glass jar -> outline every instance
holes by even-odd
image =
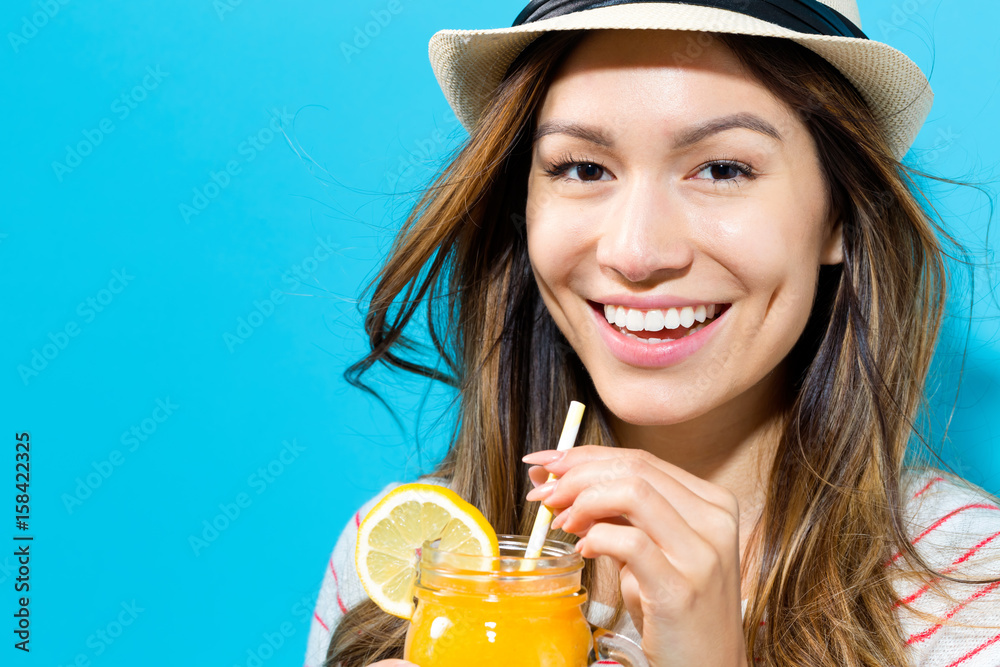
[[[528,537],[499,535],[500,556],[496,558],[452,553],[438,549],[438,541],[425,543],[421,551],[418,576],[415,588],[415,607],[406,637],[405,659],[423,667],[487,667],[503,665],[550,667],[585,667],[599,660],[614,660],[627,667],[647,667],[640,648],[631,640],[589,625],[581,609],[588,596],[581,584],[582,558],[569,543],[547,540],[539,558],[524,558]]]

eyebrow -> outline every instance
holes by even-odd
[[[713,135],[730,129],[741,128],[751,130],[772,138],[779,142],[783,141],[782,136],[774,126],[758,116],[751,113],[742,112],[713,119],[693,128],[685,130],[679,135],[674,144],[675,148],[685,148],[695,144]]]
[[[712,119],[701,124],[681,131],[674,143],[674,149],[687,148],[704,140],[711,136],[731,129],[742,128],[756,132],[782,142],[783,138],[773,125],[755,114],[745,112],[741,112]],[[614,141],[600,129],[565,121],[550,120],[540,124],[533,137],[534,141],[551,134],[565,134],[605,148],[612,148]]]
[[[613,145],[613,141],[599,129],[573,123],[556,120],[549,120],[539,125],[532,140],[537,141],[542,137],[554,134],[563,134],[577,138],[602,147],[609,148]]]

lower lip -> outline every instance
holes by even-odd
[[[698,351],[710,338],[718,328],[718,324],[725,319],[731,307],[715,318],[711,323],[694,333],[671,342],[647,343],[624,335],[613,325],[609,323],[603,313],[603,305],[601,312],[589,305],[601,336],[612,355],[625,364],[645,368],[660,368],[676,364]]]

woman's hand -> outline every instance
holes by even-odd
[[[642,639],[643,649],[653,667],[701,665],[715,667],[745,667],[747,662],[742,628],[738,505],[734,494],[640,450],[591,446],[580,446],[563,453],[540,452],[524,457],[525,462],[542,466],[529,472],[536,483],[552,472],[560,479],[529,491],[528,500],[540,500],[559,513],[551,526],[581,536],[577,549],[584,557],[610,556],[619,568],[623,601]]]

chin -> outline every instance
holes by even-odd
[[[680,424],[696,419],[710,412],[714,406],[714,402],[699,400],[689,395],[678,397],[672,392],[665,392],[660,396],[639,390],[640,395],[637,397],[635,392],[622,391],[621,387],[617,387],[611,396],[598,390],[605,407],[618,419],[629,424],[639,426],[664,426]]]

